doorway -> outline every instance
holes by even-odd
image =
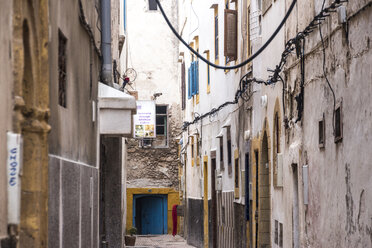
[[[138,234],[144,235],[155,234],[167,234],[167,195],[162,195],[154,194],[148,195],[134,195],[133,204],[133,222],[137,228]]]
[[[258,230],[258,234],[259,248],[266,248],[270,247],[271,241],[271,234],[270,230],[271,226],[270,205],[270,168],[269,157],[268,138],[265,130],[262,142],[261,162],[259,168],[259,178],[258,182],[259,194],[258,202],[259,207],[258,220],[259,226]]]
[[[213,248],[217,248],[217,204],[216,185],[216,158],[214,157],[215,158],[211,158],[211,181],[212,201],[212,207],[211,211],[212,223],[212,246]]]
[[[293,223],[292,224],[293,229],[292,231],[293,235],[292,246],[294,248],[298,248],[300,247],[299,230],[299,207],[298,188],[298,168],[297,164],[292,164],[293,180],[293,202],[292,219]]]

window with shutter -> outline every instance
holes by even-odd
[[[236,60],[237,56],[237,11],[235,10],[225,9],[224,12],[225,13],[224,20],[225,18],[224,27],[224,54],[227,58],[228,56],[228,61],[232,61]]]
[[[272,4],[272,0],[262,0],[262,14],[264,15],[271,6]]]
[[[192,95],[192,89],[191,84],[192,86],[192,81],[191,68],[193,67],[189,67],[188,70],[188,99],[191,99]]]
[[[195,76],[196,80],[195,85],[195,90],[196,94],[199,94],[199,65],[198,61],[199,60],[195,61]]]
[[[181,69],[181,89],[182,97],[181,95],[182,99],[181,98],[182,102],[182,110],[186,109],[185,108],[186,102],[186,95],[185,90],[186,92],[185,86],[186,88],[185,83],[185,64],[183,61]]]

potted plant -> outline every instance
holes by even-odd
[[[127,230],[127,233],[131,234],[129,235],[125,235],[125,245],[128,246],[134,246],[135,244],[136,238],[135,234],[137,234],[137,229],[134,227],[132,227]]]

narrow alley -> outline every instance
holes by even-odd
[[[372,20],[372,0],[35,0],[0,0],[0,248],[313,248],[372,248]]]

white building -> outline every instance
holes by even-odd
[[[365,149],[370,148],[368,126],[371,121],[367,104],[362,105],[360,101],[370,103],[365,94],[371,93],[370,82],[370,49],[368,44],[372,31],[368,24],[371,16],[370,3],[366,1],[346,3],[339,7],[326,0],[325,7],[331,6],[332,14],[321,20],[326,52],[325,72],[335,94],[335,112],[333,108],[333,97],[323,73],[323,48],[318,26],[303,39],[298,33],[305,31],[314,18],[322,11],[322,0],[309,1],[299,0],[282,29],[266,49],[248,65],[235,70],[218,70],[208,66],[194,55],[184,46],[180,44],[180,58],[185,69],[185,77],[180,72],[180,80],[185,82],[184,93],[186,97],[182,154],[185,186],[184,191],[186,214],[185,229],[188,242],[200,247],[328,247],[336,244],[340,247],[358,246],[363,247],[371,245],[368,235],[370,228],[370,210],[366,204],[371,196],[366,190],[370,184],[367,179],[371,174],[368,169],[370,157]],[[187,43],[211,62],[221,65],[233,65],[242,61],[255,52],[267,41],[284,17],[293,1],[254,0],[250,1],[194,1],[182,1],[179,7],[179,32]],[[239,86],[239,80],[247,73],[248,78],[262,79],[268,83],[280,61],[288,40],[299,36],[297,54],[294,43],[290,46],[292,53],[284,56],[286,60],[279,74],[284,82],[284,86],[279,77],[270,85],[254,83],[247,89],[243,99],[189,125],[195,119],[234,99]],[[229,64],[225,54],[233,51],[236,45],[236,55]],[[188,73],[189,67],[195,68],[196,60],[196,79],[191,78],[195,72]],[[354,151],[353,146],[357,146],[360,152]]]

